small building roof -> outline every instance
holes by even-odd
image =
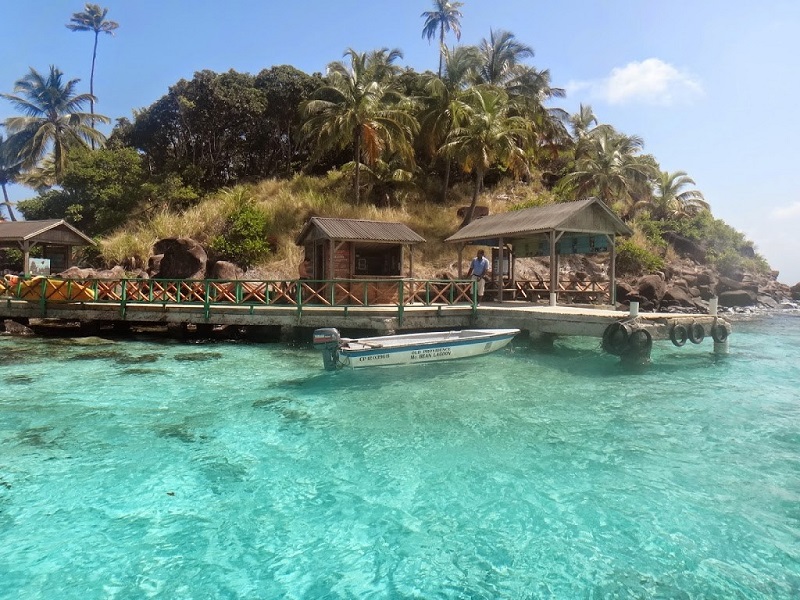
[[[6,245],[10,243],[29,241],[39,243],[58,245],[77,246],[95,245],[93,240],[62,219],[54,219],[52,220],[13,221],[0,221],[0,244]]]
[[[413,244],[427,241],[403,223],[337,218],[312,217],[306,223],[297,238],[296,243],[301,246],[309,239],[331,239],[344,241]]]
[[[631,235],[633,231],[597,197],[577,201],[561,203],[486,216],[470,223],[444,241],[452,243],[484,242],[501,238],[509,240],[529,237],[553,231]]]

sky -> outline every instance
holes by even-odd
[[[461,44],[477,44],[493,30],[507,30],[535,50],[529,65],[550,70],[552,86],[564,88],[568,96],[551,104],[575,113],[581,104],[590,105],[598,119],[629,135],[639,135],[664,171],[686,171],[710,204],[714,215],[745,234],[789,286],[800,280],[800,187],[792,178],[798,172],[800,124],[795,108],[800,94],[800,3],[795,0],[576,0],[463,0]],[[432,0],[225,0],[107,0],[98,2],[120,26],[113,36],[100,37],[95,78],[96,111],[114,120],[151,105],[181,79],[190,79],[198,70],[256,72],[286,63],[308,73],[321,72],[351,47],[360,52],[386,47],[403,50],[403,64],[418,71],[437,70],[438,47],[422,38],[423,12],[432,8]],[[0,58],[0,92],[12,93],[14,84],[32,68],[44,73],[54,64],[70,79],[81,78],[80,92],[88,92],[93,33],[69,31],[65,26],[71,15],[84,9],[78,0],[0,0],[3,36]],[[13,186],[8,191],[14,201],[34,195],[27,187]],[[16,113],[9,102],[0,98],[0,121]]]

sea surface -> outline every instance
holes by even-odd
[[[679,348],[658,341],[647,368],[626,370],[593,339],[562,340],[548,348],[522,340],[495,354],[456,362],[359,371],[323,372],[319,354],[304,344],[187,343],[159,340],[49,339],[0,337],[0,599],[395,598],[399,599],[596,598],[800,599],[800,314],[785,314],[735,322],[728,357],[713,356],[711,342]]]

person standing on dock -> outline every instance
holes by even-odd
[[[484,249],[479,249],[475,258],[471,262],[467,274],[473,281],[477,281],[477,289],[478,303],[482,302],[485,289],[485,281],[488,274],[489,265],[489,261],[484,255]]]

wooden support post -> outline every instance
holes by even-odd
[[[498,246],[498,273],[496,277],[496,283],[498,291],[498,302],[503,303],[504,282],[503,275],[504,277],[503,260],[503,238],[500,236]]]
[[[610,304],[615,307],[616,305],[616,285],[615,281],[616,277],[615,268],[616,255],[615,242],[615,235],[608,236],[610,244],[610,264],[609,268],[610,278],[610,288],[609,292],[610,296]]]

